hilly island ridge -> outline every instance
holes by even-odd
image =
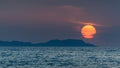
[[[45,42],[35,43],[29,42],[15,41],[0,41],[0,46],[2,47],[6,46],[5,47],[7,46],[8,47],[95,47],[95,45],[93,44],[87,43],[82,40],[71,39],[67,39],[65,40],[52,40]]]

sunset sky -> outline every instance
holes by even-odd
[[[95,44],[99,46],[120,46],[120,0],[1,0],[0,3],[0,40],[5,41],[17,40],[20,41],[40,42],[49,41],[47,40],[56,39],[82,39],[93,44]],[[91,23],[95,27],[97,32],[93,39],[87,39],[83,38],[80,31],[81,31],[81,28],[87,23]]]

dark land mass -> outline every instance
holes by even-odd
[[[87,43],[82,40],[71,39],[67,39],[65,40],[51,40],[47,42],[42,43],[44,42],[40,43],[36,43],[28,42],[14,41],[0,41],[0,46],[4,47],[8,46],[6,47],[95,47],[95,45],[88,43]]]

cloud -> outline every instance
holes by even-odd
[[[15,21],[39,21],[54,22],[68,22],[72,20],[81,19],[84,15],[85,13],[83,8],[71,6],[45,6],[47,7],[32,8],[23,8],[15,9],[11,9],[4,11],[0,11],[0,20]]]
[[[86,22],[78,21],[71,21],[71,22],[76,24],[79,25],[86,25],[99,26],[105,26],[100,24],[99,24],[95,22],[91,22],[87,21]]]

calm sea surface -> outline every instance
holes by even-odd
[[[92,47],[0,47],[0,68],[120,68],[120,48],[108,48]]]

